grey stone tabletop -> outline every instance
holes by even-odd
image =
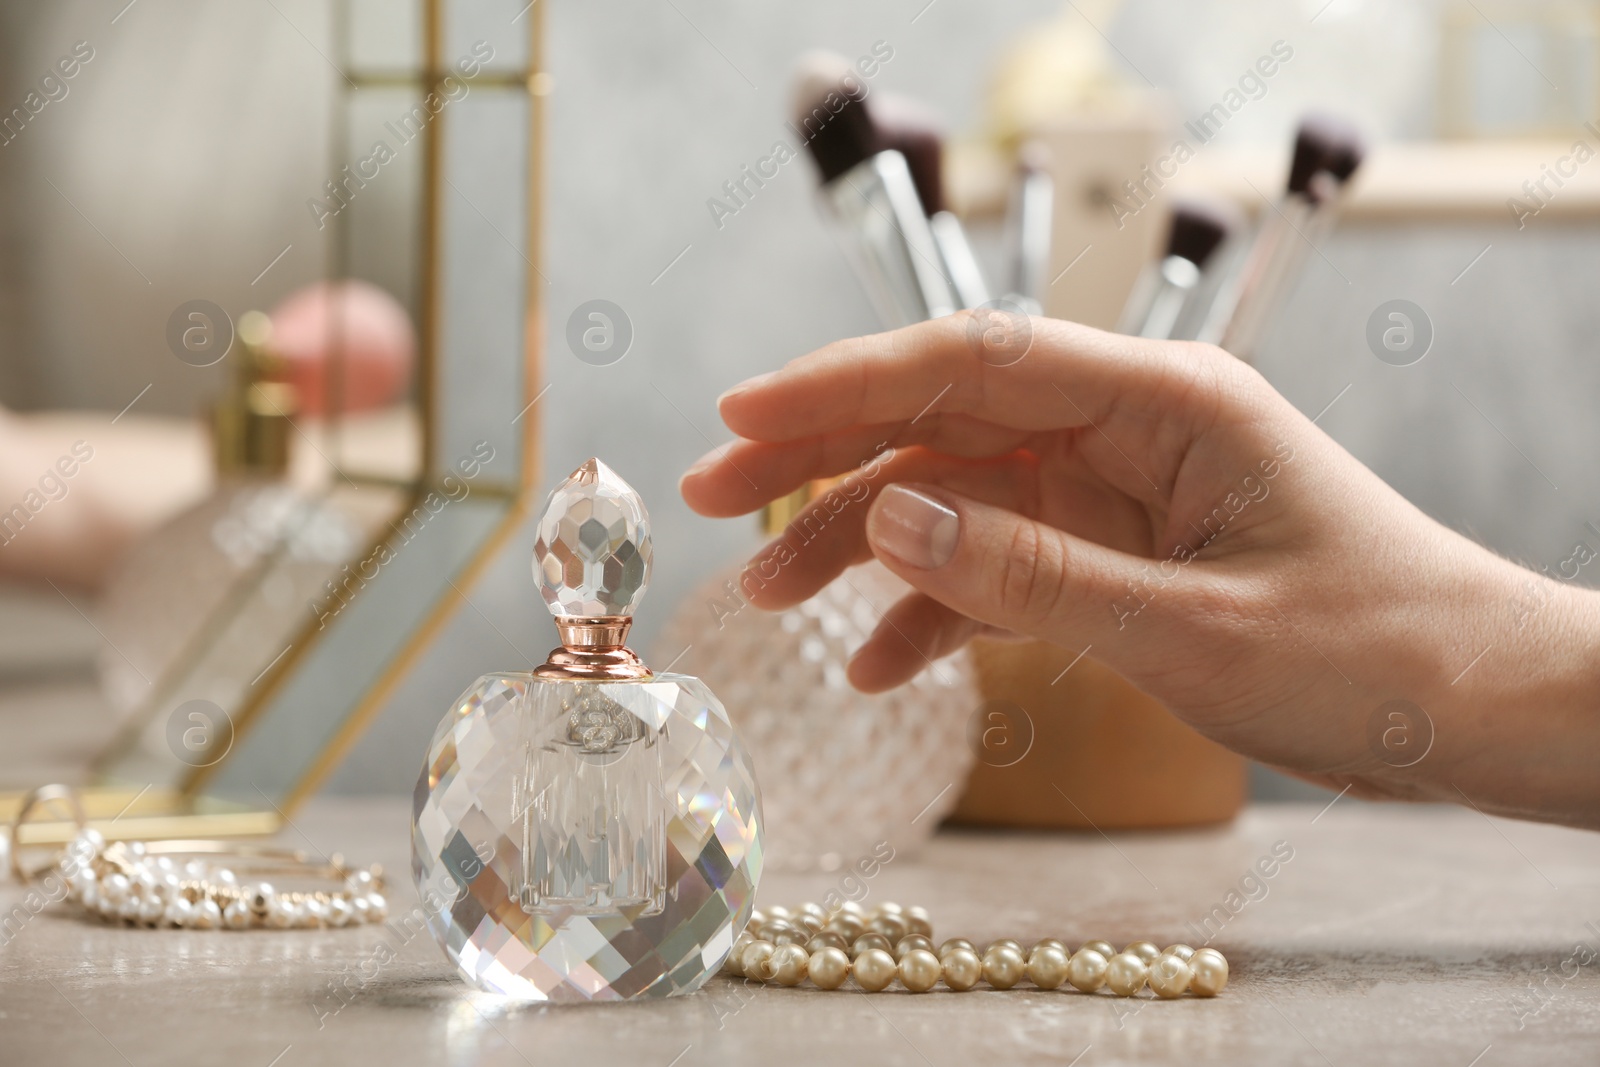
[[[650,1004],[508,1008],[461,985],[430,936],[401,921],[417,903],[409,881],[407,802],[321,800],[296,817],[285,843],[384,864],[390,875],[388,925],[315,931],[206,931],[108,927],[57,904],[31,915],[15,885],[0,891],[0,1062],[13,1063],[225,1064],[248,1067],[373,1063],[509,1064],[624,1063],[646,1067],[783,1060],[880,1066],[991,1063],[1435,1064],[1450,1067],[1600,1062],[1600,835],[1487,818],[1470,810],[1357,804],[1256,806],[1229,827],[1197,832],[1051,835],[944,831],[916,856],[897,852],[872,875],[770,873],[761,883],[761,905],[839,896],[928,906],[939,937],[1093,940],[1210,943],[1229,956],[1233,979],[1220,998],[1167,1001],[1034,989],[867,993],[752,985],[718,975],[699,994]]]

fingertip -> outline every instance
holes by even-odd
[[[934,662],[960,648],[979,628],[974,621],[953,611],[924,594],[913,591],[905,595],[886,612],[876,628],[847,664],[846,675],[852,686],[864,693],[884,692],[909,682],[925,668],[937,669]]]
[[[718,402],[719,408],[722,403],[752,390],[757,389],[775,377],[779,373],[774,371],[757,375],[739,382],[719,395]]]
[[[749,503],[741,485],[746,479],[730,456],[737,446],[737,442],[711,450],[681,475],[678,484],[679,493],[691,509],[702,516],[714,518],[729,518],[749,514],[758,507]]]
[[[678,483],[678,490],[682,499],[695,513],[708,517],[717,517],[712,509],[704,491],[706,486],[703,476],[707,470],[698,466],[694,466],[684,472],[680,477]]]
[[[737,580],[739,589],[748,603],[763,611],[781,611],[793,606],[801,600],[787,598],[775,589],[771,581],[758,572],[767,555],[765,551],[750,559],[740,572]]]
[[[732,427],[747,414],[750,400],[759,394],[776,376],[778,372],[769,372],[745,380],[733,386],[718,396],[716,404],[720,416],[726,424]]]
[[[680,478],[678,484],[678,490],[681,497],[691,510],[701,515],[709,517],[699,504],[693,484],[695,472],[690,471],[683,474]]]
[[[888,691],[908,680],[910,676],[898,677],[878,640],[875,634],[851,657],[846,666],[846,676],[852,687],[863,694],[872,695]]]

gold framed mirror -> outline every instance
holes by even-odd
[[[278,311],[269,319],[238,303],[172,315],[203,342],[229,339],[215,365],[212,422],[219,471],[213,493],[132,553],[94,621],[108,648],[101,661],[112,693],[119,675],[130,694],[90,773],[85,805],[91,821],[116,819],[121,837],[271,832],[331,772],[462,599],[461,592],[518,525],[535,472],[542,277],[539,268],[542,101],[549,80],[540,70],[541,6],[521,0],[308,0],[278,13],[325,65],[327,113],[305,124],[326,134],[327,180],[304,197],[302,226],[283,239],[309,249],[325,286],[319,311],[326,367],[293,398],[279,388],[290,338]],[[401,310],[415,338],[412,376],[390,403],[362,405],[372,318],[385,319],[355,298],[370,289]],[[26,842],[60,838],[66,823],[31,823]],[[247,562],[209,572],[202,564],[219,546]],[[198,571],[209,584],[198,593],[163,581]],[[21,799],[0,795],[0,819]]]

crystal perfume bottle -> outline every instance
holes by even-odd
[[[538,525],[532,568],[563,642],[534,670],[485,675],[457,700],[437,729],[413,798],[413,870],[428,925],[465,981],[485,991],[528,1001],[621,1000],[691,993],[719,968],[750,916],[763,858],[761,802],[749,758],[718,698],[697,677],[651,672],[624,643],[651,572],[652,552],[647,511],[635,491],[605,465],[592,458],[551,493]]]

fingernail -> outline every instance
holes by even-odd
[[[723,449],[718,448],[708,452],[698,459],[685,471],[680,480],[700,475],[710,468],[713,464],[723,453]]]
[[[952,558],[959,538],[959,519],[956,512],[931,497],[900,485],[891,485],[882,491],[878,502],[869,514],[868,535],[874,546],[882,549],[909,565],[921,569],[931,569],[943,566]]]
[[[716,400],[719,406],[723,401],[747,391],[764,383],[775,376],[776,371],[763,374],[753,377],[737,384],[721,394]]]

